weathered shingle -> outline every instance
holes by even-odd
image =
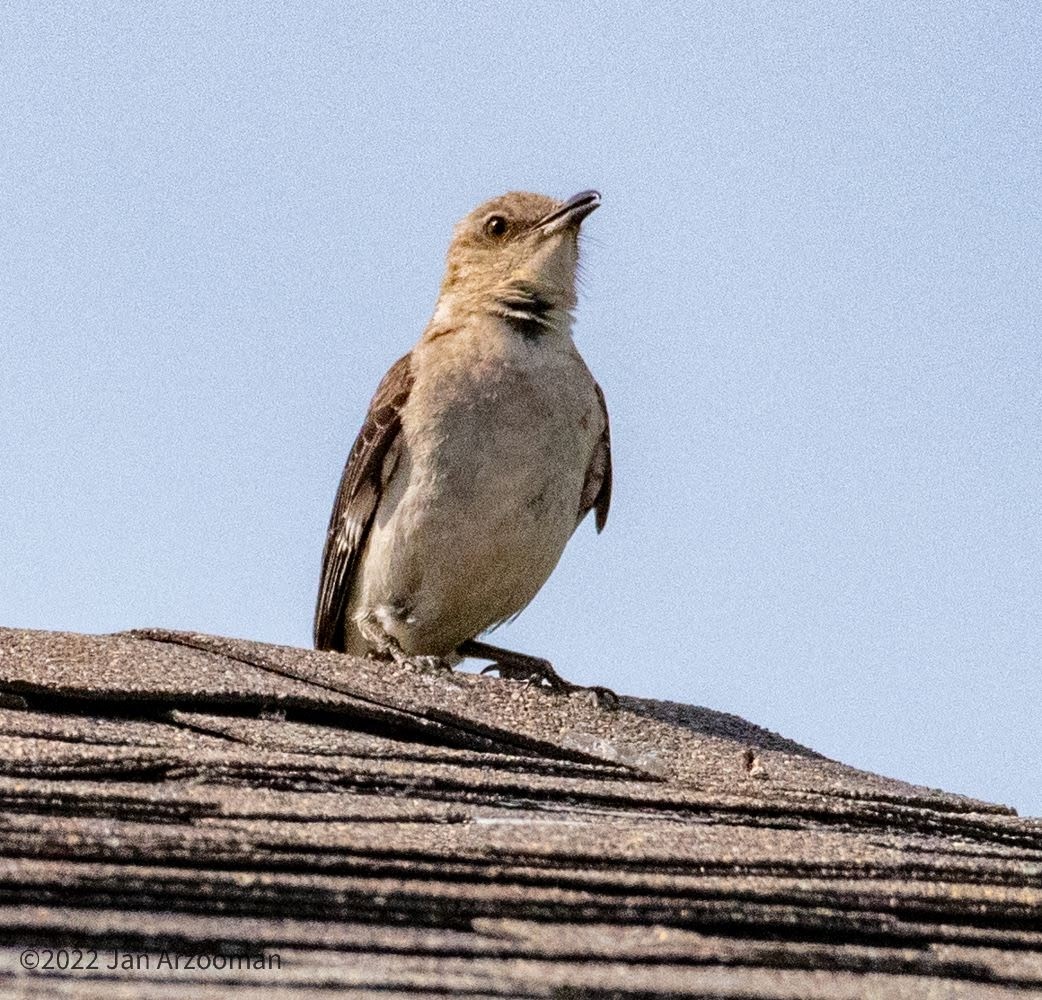
[[[96,949],[100,965],[117,955],[140,955],[149,968],[104,970],[106,996],[204,996],[416,995],[842,997],[1023,997],[1042,988],[1042,824],[997,806],[853,770],[735,717],[687,706],[624,697],[615,712],[582,694],[570,697],[471,675],[430,673],[316,652],[188,633],[142,632],[92,637],[0,629],[0,978],[27,994],[94,997],[102,970],[27,971],[18,964],[23,947]],[[281,968],[227,968],[228,956],[279,957]],[[210,968],[171,968],[162,953],[212,956]]]

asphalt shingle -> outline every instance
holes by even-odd
[[[491,678],[413,670],[330,654],[195,634],[154,630],[99,637],[0,629],[0,979],[25,995],[94,996],[103,971],[106,995],[212,997],[457,994],[488,996],[994,997],[1042,994],[1042,824],[997,806],[851,769],[741,719],[695,707],[624,697],[617,712],[582,694],[566,697]],[[23,949],[96,951],[98,964],[136,954],[138,968],[31,970],[19,964]],[[162,954],[210,956],[207,969],[159,962]],[[245,954],[264,968],[229,967],[228,958]]]

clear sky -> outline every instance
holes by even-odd
[[[0,624],[97,632],[158,624],[307,646],[325,527],[344,460],[380,375],[417,338],[432,310],[452,223],[484,198],[515,188],[561,196],[598,187],[604,206],[589,219],[576,339],[609,399],[616,469],[613,509],[603,536],[584,523],[537,601],[496,640],[551,658],[567,677],[737,713],[853,765],[1042,813],[1042,15],[1033,3],[501,4],[179,3],[9,3],[0,14]]]

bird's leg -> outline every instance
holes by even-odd
[[[429,655],[410,655],[405,653],[397,639],[389,633],[376,614],[369,612],[356,620],[357,626],[368,647],[367,656],[372,659],[391,660],[398,666],[407,666],[425,669],[451,670],[452,666],[448,660],[442,657]]]
[[[599,700],[613,707],[618,705],[618,696],[608,688],[599,686],[584,687],[570,682],[561,677],[548,660],[516,652],[472,639],[462,642],[455,651],[462,656],[491,660],[492,664],[482,670],[483,674],[494,670],[503,678],[545,684],[553,690],[565,693],[588,690],[594,692]]]

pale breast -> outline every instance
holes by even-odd
[[[460,345],[461,351],[441,351],[434,364],[422,365],[403,419],[402,451],[373,525],[363,571],[359,607],[380,604],[402,608],[401,624],[391,631],[408,652],[441,654],[523,609],[550,575],[576,525],[583,480],[602,425],[593,379],[569,341],[562,344],[509,345],[498,353],[484,345]]]

